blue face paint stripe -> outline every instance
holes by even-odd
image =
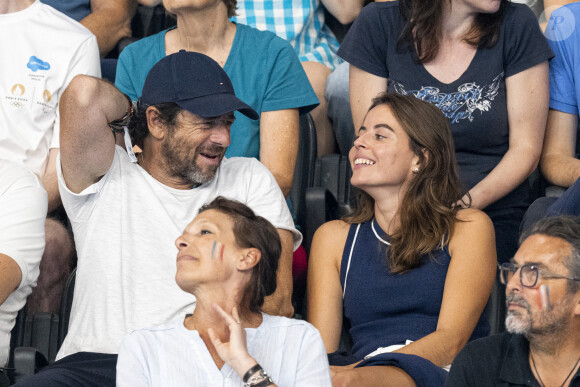
[[[213,244],[211,256],[212,260],[214,259],[214,254],[216,245],[216,241],[214,241]]]

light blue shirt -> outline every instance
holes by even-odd
[[[556,55],[550,62],[550,108],[567,113],[579,116],[580,112],[580,3],[576,2],[561,7],[552,13],[545,31],[545,35],[550,46]],[[576,137],[576,154],[580,149],[580,136]],[[580,133],[580,120],[578,120],[578,130]]]

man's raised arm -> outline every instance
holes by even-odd
[[[79,193],[99,180],[108,170],[113,160],[115,145],[113,133],[108,123],[121,118],[125,116],[130,108],[126,97],[110,83],[93,77],[78,74],[71,82],[63,94],[60,101],[61,128],[60,139],[61,146],[60,153],[63,176],[68,189],[75,193]],[[117,144],[123,145],[123,134],[117,134]]]

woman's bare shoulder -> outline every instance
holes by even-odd
[[[456,222],[456,226],[464,226],[470,228],[470,227],[479,226],[492,225],[490,218],[482,211],[477,209],[467,208],[466,209],[462,209],[457,212],[456,218],[459,222]]]
[[[311,250],[311,258],[316,258],[317,256],[321,256],[333,259],[336,263],[340,262],[347,237],[351,225],[341,220],[335,220],[325,223],[319,227],[313,238]]]
[[[316,234],[320,234],[326,236],[333,236],[337,237],[345,235],[345,241],[347,235],[350,228],[350,224],[345,222],[342,220],[335,220],[324,223],[322,226],[320,226],[316,232]]]
[[[477,250],[489,254],[493,251],[495,254],[495,234],[493,224],[488,216],[482,211],[475,209],[463,209],[457,212],[455,227],[449,243],[450,251],[454,251]]]

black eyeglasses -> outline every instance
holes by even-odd
[[[522,286],[531,288],[536,286],[539,275],[546,279],[552,278],[559,279],[564,279],[576,281],[580,281],[580,278],[574,278],[568,277],[554,273],[538,268],[536,265],[530,264],[519,265],[510,263],[504,263],[500,265],[498,263],[498,268],[500,272],[500,280],[503,285],[507,284],[515,273],[520,269],[520,282]]]

